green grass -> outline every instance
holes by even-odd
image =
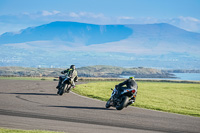
[[[0,128],[0,133],[64,133],[62,132],[58,132],[50,131],[36,130],[22,130],[14,129],[10,129]]]
[[[136,101],[133,106],[144,108],[169,112],[187,115],[195,116],[200,117],[200,84],[179,83],[157,82],[145,82],[139,81],[137,82],[139,87],[137,96]],[[114,88],[115,85],[119,83],[120,82],[115,82],[112,81],[108,82],[98,82],[85,84],[77,85],[77,86],[73,91],[81,95],[87,96],[93,98],[99,99],[105,101],[106,101],[110,98],[111,92],[110,88]]]

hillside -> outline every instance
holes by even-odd
[[[98,44],[110,42],[117,41],[127,38],[128,36],[132,34],[132,30],[124,25],[98,25],[82,23],[72,22],[68,22],[56,21],[58,22],[54,22],[36,27],[32,27],[22,30],[18,33],[10,33],[10,32],[2,34],[0,37],[0,44],[20,43],[36,41],[63,41],[67,43],[64,45],[69,45],[69,43],[74,43],[80,45],[85,45]]]
[[[189,32],[171,25],[163,23],[157,24],[143,24],[139,25],[135,24],[125,25],[99,25],[82,23],[58,21],[51,23],[25,29],[18,32],[10,32],[0,35],[0,66],[10,66],[33,67],[43,67],[48,68],[52,67],[57,68],[69,66],[72,64],[76,64],[76,66],[80,67],[98,65],[107,65],[123,67],[137,67],[156,68],[179,69],[200,69],[200,33]]]
[[[108,66],[87,66],[89,67],[85,67],[77,68],[79,78],[80,77],[100,77],[119,78],[121,75],[126,76],[133,76],[136,78],[166,78],[173,77],[173,75],[167,72],[163,72],[160,70],[149,68],[127,68]],[[61,71],[65,69],[59,68],[35,68],[15,67],[0,67],[0,76],[18,76],[43,77],[55,77],[59,76]]]

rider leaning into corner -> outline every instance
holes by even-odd
[[[116,88],[119,92],[118,93],[118,97],[120,97],[121,92],[122,92],[126,89],[136,89],[137,91],[138,87],[138,86],[134,78],[135,77],[128,77],[130,78],[124,81],[125,82],[120,83],[114,87],[116,87]],[[136,95],[135,95],[130,99],[133,100],[133,104],[134,103],[136,99]],[[122,87],[125,85],[126,85],[126,87]]]
[[[69,77],[71,84],[74,89],[75,85],[75,82],[74,81],[78,80],[78,77],[77,72],[75,66],[76,65],[71,65],[70,68],[67,69],[62,71],[61,74],[65,74],[65,76],[59,76],[59,80],[58,85],[56,88],[58,89],[60,86],[62,82],[65,78],[67,75]]]

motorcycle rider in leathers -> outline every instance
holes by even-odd
[[[69,78],[69,80],[73,88],[75,87],[75,85],[74,81],[77,82],[78,78],[77,71],[75,69],[75,65],[71,65],[69,69],[64,70],[60,73],[65,74],[65,76],[59,76],[59,80],[58,85],[56,88],[58,89],[60,86],[62,82],[66,77],[67,75]]]
[[[119,83],[119,84],[115,86],[118,91],[118,97],[120,97],[121,93],[122,92],[126,89],[136,89],[137,91],[138,87],[138,86],[134,78],[135,77],[128,77],[130,78],[124,81],[125,82]],[[136,95],[130,99],[134,100],[132,101],[135,102]],[[122,87],[125,85],[126,85],[126,87]]]

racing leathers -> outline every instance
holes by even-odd
[[[117,85],[116,84],[116,88],[118,91],[118,97],[120,97],[122,91],[124,91],[126,89],[136,89],[137,90],[138,89],[138,86],[135,80],[133,79],[135,78],[130,78],[121,83]],[[135,100],[136,95],[133,97],[132,96],[132,100],[136,101]],[[122,87],[125,85],[126,85],[126,87]],[[138,92],[136,90],[136,93]]]
[[[58,85],[56,88],[59,88],[63,80],[67,77],[68,77],[70,82],[73,88],[74,86],[75,88],[75,80],[77,83],[78,78],[77,71],[76,70],[71,68],[72,69],[68,69],[61,72],[63,74],[65,74],[65,76],[59,76],[59,80]]]

